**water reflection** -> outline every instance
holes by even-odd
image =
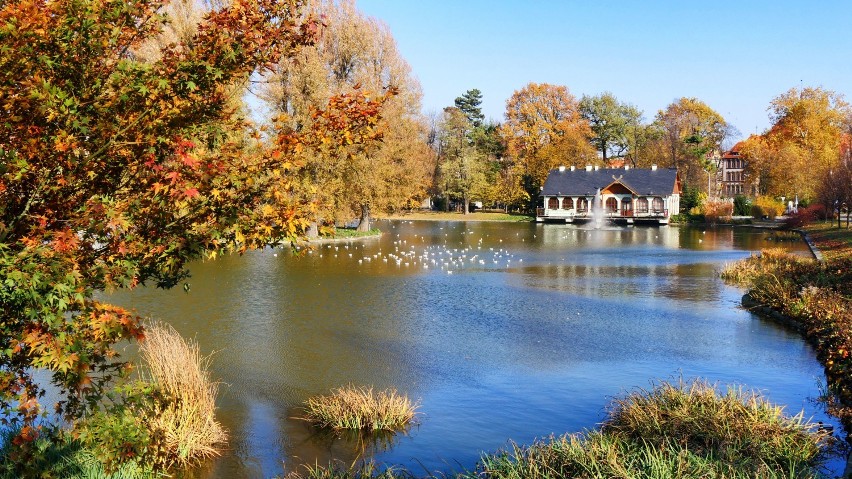
[[[346,465],[364,456],[422,471],[472,467],[482,452],[503,447],[509,439],[521,441],[592,427],[602,419],[608,398],[657,378],[701,376],[724,383],[742,383],[762,390],[794,411],[820,414],[810,402],[822,371],[808,346],[796,335],[758,319],[737,307],[742,291],[721,284],[716,273],[724,265],[774,243],[761,231],[729,228],[703,229],[669,227],[584,229],[573,226],[519,223],[380,222],[381,239],[320,245],[296,256],[285,250],[268,250],[192,265],[191,292],[144,289],[114,295],[111,299],[173,324],[184,336],[196,337],[203,351],[215,351],[212,376],[221,378],[220,418],[233,436],[226,455],[193,472],[199,478],[269,477],[306,464],[340,461]],[[378,441],[322,435],[298,417],[298,406],[309,397],[348,384],[393,387],[421,401],[421,424],[405,435]],[[804,252],[803,243],[783,246]]]

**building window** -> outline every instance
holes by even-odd
[[[639,213],[647,213],[648,211],[648,200],[645,198],[639,198],[636,202],[636,212]]]
[[[606,200],[606,212],[609,214],[613,214],[617,212],[618,204],[617,200],[613,197],[611,197]]]
[[[656,213],[662,213],[664,210],[664,204],[663,199],[659,197],[655,197],[652,201],[652,208],[655,214]]]
[[[554,197],[550,197],[548,201],[548,209],[554,210],[559,209],[559,200]]]
[[[587,212],[588,210],[588,200],[585,198],[579,198],[577,202],[577,211],[580,212]]]

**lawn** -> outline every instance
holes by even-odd
[[[809,225],[804,228],[805,231],[823,255],[826,260],[832,260],[852,257],[852,229],[842,228],[836,228],[836,223],[828,223],[820,222]]]
[[[526,222],[533,221],[533,217],[521,214],[486,211],[479,211],[466,214],[455,212],[417,211],[397,213],[384,216],[381,219],[402,220],[452,221],[492,221],[515,222]]]

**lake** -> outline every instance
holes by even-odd
[[[777,246],[807,254],[805,243],[772,241],[770,232],[751,228],[609,227],[596,230],[568,224],[379,221],[382,238],[322,244],[294,255],[289,249],[270,249],[191,265],[190,291],[146,288],[112,294],[111,301],[135,308],[140,314],[169,322],[186,337],[196,338],[203,352],[212,354],[212,376],[221,380],[218,417],[232,435],[228,451],[189,474],[200,478],[269,477],[309,464],[339,461],[347,465],[362,456],[410,468],[414,473],[472,468],[481,454],[507,446],[510,440],[523,444],[538,438],[593,428],[604,418],[610,399],[661,380],[701,377],[715,383],[758,389],[793,414],[804,409],[807,416],[834,424],[813,402],[823,372],[812,350],[797,334],[740,309],[743,290],[725,285],[717,275],[722,267],[763,248]],[[366,442],[322,434],[297,418],[303,400],[344,385],[394,387],[420,402],[419,423],[403,435]]]

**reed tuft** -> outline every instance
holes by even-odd
[[[371,388],[350,386],[333,389],[331,394],[310,398],[305,404],[305,419],[320,427],[336,429],[343,429],[367,431],[390,431],[403,429],[414,421],[418,405],[412,402],[407,396],[392,389],[375,392]]]
[[[150,429],[158,434],[158,445],[163,451],[165,466],[177,465],[183,467],[203,459],[219,455],[221,446],[227,442],[227,433],[215,417],[215,401],[218,390],[218,383],[211,380],[209,372],[209,358],[201,356],[197,343],[183,338],[172,326],[161,323],[151,323],[146,328],[145,340],[140,343],[140,350],[144,363],[143,373],[151,376],[146,379],[156,387],[164,398],[149,419]]]

